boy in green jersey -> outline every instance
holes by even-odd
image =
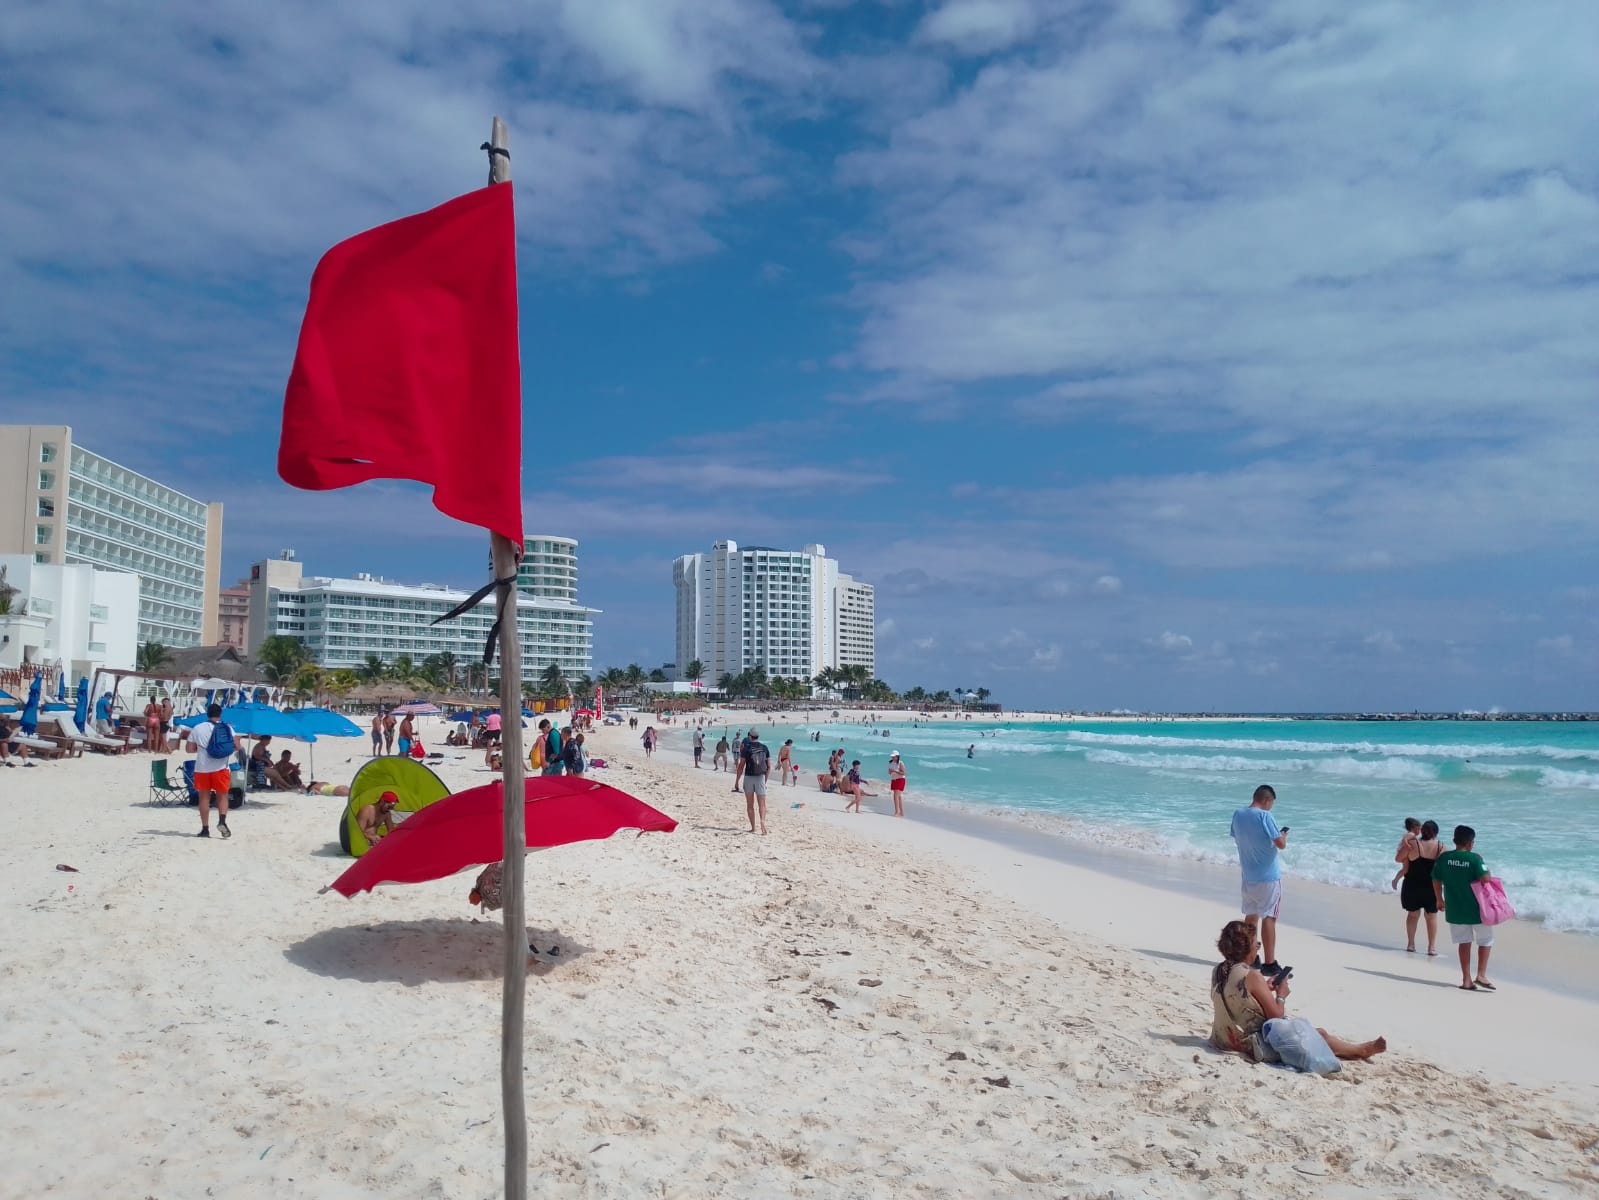
[[[1454,830],[1454,849],[1441,854],[1434,864],[1432,875],[1439,905],[1444,910],[1452,941],[1457,947],[1462,973],[1461,990],[1497,990],[1485,975],[1493,940],[1494,927],[1482,924],[1480,908],[1471,884],[1491,874],[1480,856],[1473,852],[1475,832],[1471,826],[1459,825]],[[1474,942],[1477,948],[1477,967],[1475,979],[1471,972],[1471,949]]]

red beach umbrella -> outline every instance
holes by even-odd
[[[347,898],[381,884],[426,882],[503,859],[502,782],[498,781],[440,799],[401,822],[329,886]],[[604,840],[623,830],[671,832],[678,822],[617,788],[578,776],[536,776],[525,781],[526,842],[529,849],[546,848],[584,840]]]

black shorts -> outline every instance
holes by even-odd
[[[496,744],[500,742],[501,738],[501,730],[487,730],[484,732],[483,739],[486,744]]]
[[[695,747],[693,753],[695,761],[697,762],[701,760],[703,753],[703,747]]]

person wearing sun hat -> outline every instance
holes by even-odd
[[[904,817],[903,802],[906,780],[906,773],[898,751],[890,753],[887,771],[889,779],[894,808],[894,816]]]

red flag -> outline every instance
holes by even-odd
[[[307,490],[328,490],[376,478],[410,479],[434,486],[434,506],[449,516],[501,533],[520,549],[522,542],[521,480],[521,407],[512,187],[502,182],[459,197],[426,212],[374,228],[338,244],[324,255],[315,272],[286,396],[278,469],[286,483]]]

